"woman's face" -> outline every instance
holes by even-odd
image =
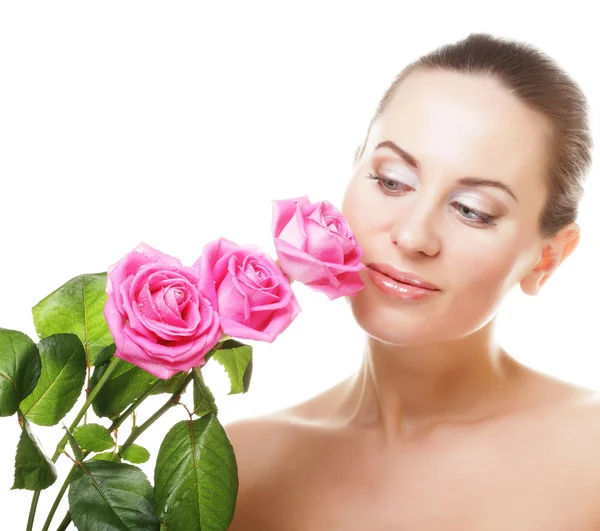
[[[415,273],[441,288],[432,297],[418,301],[403,300],[383,292],[372,282],[367,270],[361,272],[366,288],[348,299],[358,324],[370,335],[390,343],[402,345],[451,340],[470,334],[490,322],[504,296],[527,275],[539,260],[544,241],[539,233],[538,221],[547,196],[544,176],[548,162],[546,156],[548,127],[543,117],[528,108],[494,79],[439,71],[417,71],[409,75],[397,88],[385,111],[373,125],[362,156],[355,164],[354,173],[344,197],[342,210],[364,252],[363,263],[388,264],[401,271]],[[497,186],[476,182],[483,179],[498,182]]]

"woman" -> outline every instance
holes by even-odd
[[[349,300],[356,322],[367,333],[363,363],[357,374],[307,402],[263,418],[235,422],[227,427],[238,458],[240,489],[232,530],[486,530],[600,530],[600,406],[595,393],[534,371],[515,361],[494,339],[494,324],[502,300],[517,284],[526,294],[536,295],[557,268],[576,248],[581,230],[575,221],[584,179],[590,165],[592,144],[588,124],[586,100],[578,87],[547,55],[522,44],[479,34],[440,49],[407,66],[383,97],[361,148],[357,150],[353,174],[341,208],[365,253],[364,290]],[[398,280],[422,286],[409,288]]]

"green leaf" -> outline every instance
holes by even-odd
[[[94,412],[101,417],[115,418],[149,389],[155,382],[161,382],[149,393],[152,395],[164,393],[173,393],[179,385],[181,385],[189,373],[185,371],[177,373],[171,378],[167,380],[162,380],[129,362],[121,360],[119,366],[97,395],[92,405]],[[108,362],[95,368],[91,380],[91,387],[95,386],[108,366]]]
[[[80,462],[84,459],[81,447],[80,447],[75,438],[67,426],[63,426],[66,432],[67,438],[73,451],[75,455],[75,459]]]
[[[74,524],[79,531],[102,531],[110,529],[116,531],[146,531],[159,529],[159,522],[154,514],[152,486],[145,475],[139,468],[129,464],[104,461],[86,461],[74,472],[68,494],[70,513]]]
[[[95,358],[93,365],[98,366],[109,362],[115,353],[116,351],[116,346],[114,343],[102,348],[98,353]]]
[[[85,380],[86,370],[85,352],[82,343],[76,335],[70,334],[57,334],[41,340],[38,345],[41,361],[41,375],[33,392],[21,403],[20,408],[24,415],[33,423],[44,426],[51,426],[56,424],[73,408],[79,397]]]
[[[34,322],[37,333],[42,338],[61,333],[72,333],[77,335],[83,344],[87,358],[87,365],[94,365],[98,356],[103,348],[112,344],[113,340],[103,313],[104,306],[107,299],[105,291],[106,281],[106,273],[80,275],[72,279],[43,299],[32,309]]]
[[[117,452],[116,447],[114,451],[100,453],[95,455],[90,459],[94,460],[105,461],[110,461],[119,463],[121,462],[121,458]]]
[[[215,401],[214,396],[208,387],[204,382],[199,368],[195,368],[193,375],[193,390],[194,412],[199,418],[209,413],[218,414],[218,409]]]
[[[119,451],[122,458],[132,463],[138,464],[147,462],[150,456],[149,451],[145,448],[139,445],[133,443],[126,446],[121,446]]]
[[[101,389],[92,403],[93,411],[100,417],[104,417],[115,418],[144,393],[158,378],[125,360],[121,360],[118,367]],[[108,363],[95,368],[91,380],[91,387],[95,386],[108,366]]]
[[[90,423],[74,428],[73,433],[74,437],[81,448],[95,452],[100,452],[114,447],[115,445],[113,438],[107,428],[97,423]]]
[[[161,382],[151,393],[152,395],[166,393],[174,393],[177,388],[181,385],[189,373],[186,371],[181,372],[177,373],[169,379]]]
[[[235,340],[226,340],[223,344],[222,348],[216,351],[213,357],[217,361],[224,367],[229,377],[231,385],[230,395],[247,392],[249,387],[252,370],[252,347],[239,342]]]
[[[228,529],[233,517],[238,490],[238,473],[234,452],[227,434],[214,414],[209,414],[198,419],[182,421],[174,425],[164,438],[158,453],[155,470],[155,499],[157,515],[165,528],[180,531],[220,531]]]
[[[53,484],[57,477],[57,472],[55,467],[51,460],[45,455],[37,438],[31,430],[29,422],[23,418],[23,429],[17,447],[15,462],[15,469],[14,482],[11,489],[44,490]]]
[[[20,403],[24,399],[33,391],[40,376],[41,368],[40,358],[38,349],[34,342],[26,335],[18,331],[0,328],[0,416],[10,416],[16,413]]]

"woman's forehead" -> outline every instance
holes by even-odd
[[[382,114],[374,123],[369,141],[371,149],[382,141],[390,140],[399,145],[424,164],[441,164],[469,173],[490,172],[490,166],[504,174],[518,174],[523,172],[544,171],[547,166],[548,130],[547,122],[543,116],[528,107],[496,80],[489,77],[479,77],[440,71],[413,72],[397,87]]]

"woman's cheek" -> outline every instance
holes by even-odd
[[[361,183],[358,176],[356,174],[349,182],[346,189],[340,210],[347,220],[354,220],[359,212],[363,209],[366,189],[361,189]]]
[[[364,249],[368,244],[368,235],[371,234],[380,223],[377,214],[378,211],[372,203],[372,199],[369,196],[369,190],[362,189],[356,183],[351,182],[344,197],[341,210],[360,246]]]

